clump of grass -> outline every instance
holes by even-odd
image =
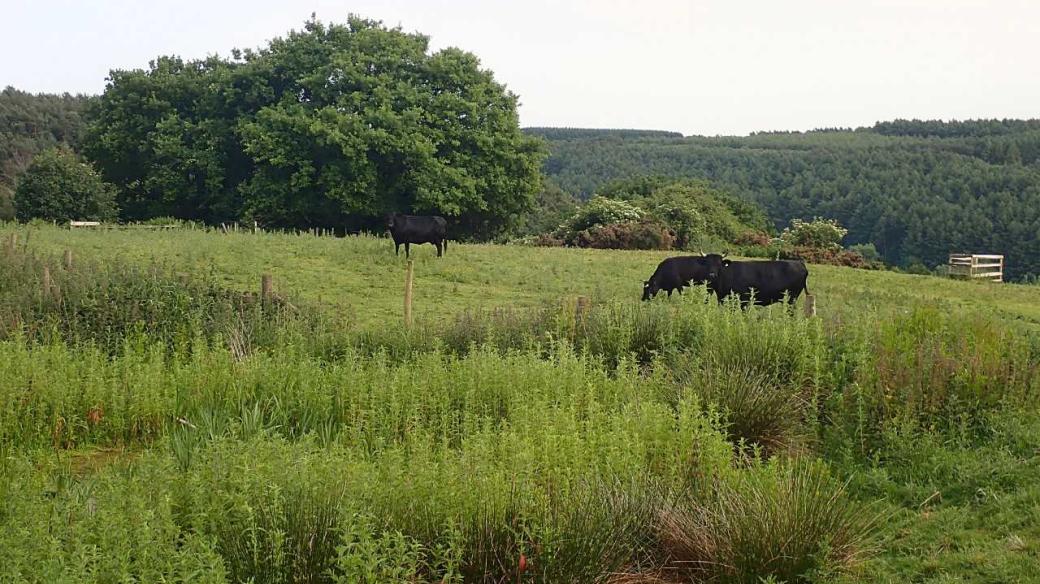
[[[233,581],[249,581],[259,583],[296,582],[310,584],[328,581],[328,573],[336,563],[338,538],[339,510],[333,493],[308,491],[305,487],[288,489],[284,492],[270,492],[267,497],[249,502],[237,513],[227,513],[215,524],[214,537]]]
[[[863,455],[884,448],[884,433],[897,428],[899,432],[936,431],[969,439],[983,436],[991,431],[991,413],[1031,406],[1040,398],[1040,366],[1033,338],[984,315],[955,315],[920,306],[906,314],[894,317],[878,325],[861,344],[857,367],[844,375],[851,381],[826,403],[827,415],[834,423],[836,432],[845,434]]]
[[[856,502],[846,494],[844,485],[833,479],[821,463],[795,461],[774,464],[736,474],[732,479],[719,485],[707,501],[662,510],[656,522],[658,544],[665,562],[651,576],[666,581],[695,581],[743,584],[759,583],[767,577],[786,582],[802,581],[809,578],[830,577],[851,568],[872,552],[872,543],[878,517],[871,507]]]
[[[30,250],[19,248],[0,253],[0,280],[5,284],[0,290],[0,341],[19,335],[38,343],[59,342],[97,345],[110,354],[118,353],[130,338],[146,336],[149,344],[159,340],[169,347],[190,346],[201,339],[207,342],[225,342],[240,356],[245,356],[259,347],[272,345],[295,330],[315,334],[321,319],[315,311],[300,309],[279,295],[263,302],[253,294],[227,290],[205,275],[178,274],[158,265],[141,266],[77,259],[73,266],[65,266],[55,259],[37,256]]]
[[[739,367],[710,368],[693,381],[694,389],[705,404],[714,404],[720,412],[727,436],[733,443],[759,447],[767,455],[793,447],[807,435],[804,425],[805,399],[796,392],[765,375]]]

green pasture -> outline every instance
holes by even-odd
[[[366,328],[401,319],[405,270],[404,252],[395,257],[391,239],[360,235],[342,238],[287,234],[218,233],[199,230],[72,230],[49,227],[5,227],[4,237],[15,231],[37,251],[58,256],[67,248],[75,255],[129,263],[159,262],[178,272],[210,274],[225,285],[242,290],[259,290],[260,275],[269,272],[282,292],[333,307],[339,315]],[[582,294],[594,302],[639,300],[643,281],[651,274],[660,260],[676,252],[546,248],[452,242],[445,256],[438,259],[431,245],[414,246],[414,313],[418,319],[439,319],[465,311],[506,307],[528,307],[556,303]],[[990,313],[1011,322],[1040,326],[1040,287],[1011,284],[998,285],[940,279],[935,277],[824,266],[810,266],[809,290],[816,296],[819,315],[843,319],[866,312],[893,313],[922,303],[939,309]]]

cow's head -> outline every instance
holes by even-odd
[[[707,282],[714,282],[718,277],[724,266],[729,264],[729,260],[724,259],[728,252],[721,254],[705,254],[702,252],[703,259],[706,270]]]
[[[644,282],[642,300],[645,301],[651,300],[660,290],[660,288],[656,281],[657,280],[653,278]]]
[[[386,215],[386,224],[388,229],[392,231],[394,228],[396,220],[399,214],[395,212],[396,213],[390,213]]]

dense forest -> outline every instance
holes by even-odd
[[[60,145],[77,146],[84,130],[83,112],[90,98],[86,96],[34,94],[7,87],[0,94],[0,221],[14,218],[13,194],[17,177],[28,168],[36,154],[48,148]]]
[[[850,229],[845,244],[873,243],[889,263],[904,265],[920,262],[932,267],[945,262],[950,251],[1006,254],[1011,279],[1040,273],[1040,120],[986,120],[962,122],[899,120],[867,128],[755,134],[747,137],[681,137],[633,134],[628,132],[576,130],[553,132],[534,128],[527,130],[550,141],[550,155],[542,171],[565,191],[585,199],[615,179],[643,175],[704,178],[741,199],[761,204],[778,229],[793,219],[820,216],[836,219]]]

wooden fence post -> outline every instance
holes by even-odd
[[[49,267],[45,266],[42,269],[42,276],[41,289],[43,297],[46,298],[50,296],[52,283],[51,278]]]
[[[813,295],[807,293],[805,296],[804,311],[806,317],[813,317],[817,315],[816,308],[816,297]]]
[[[413,277],[413,261],[409,259],[407,263],[405,280],[404,299],[404,318],[406,327],[411,327],[412,323],[412,299]]]
[[[273,291],[273,280],[271,274],[263,274],[261,277],[261,298],[262,302],[266,303],[270,301]]]
[[[16,250],[17,244],[17,233],[11,233],[8,243],[8,251],[13,254]]]
[[[73,263],[73,254],[71,248],[64,251],[63,265],[66,270],[71,270]]]
[[[577,328],[583,325],[585,321],[589,307],[589,299],[584,296],[578,296],[577,299],[575,309],[575,324]]]

